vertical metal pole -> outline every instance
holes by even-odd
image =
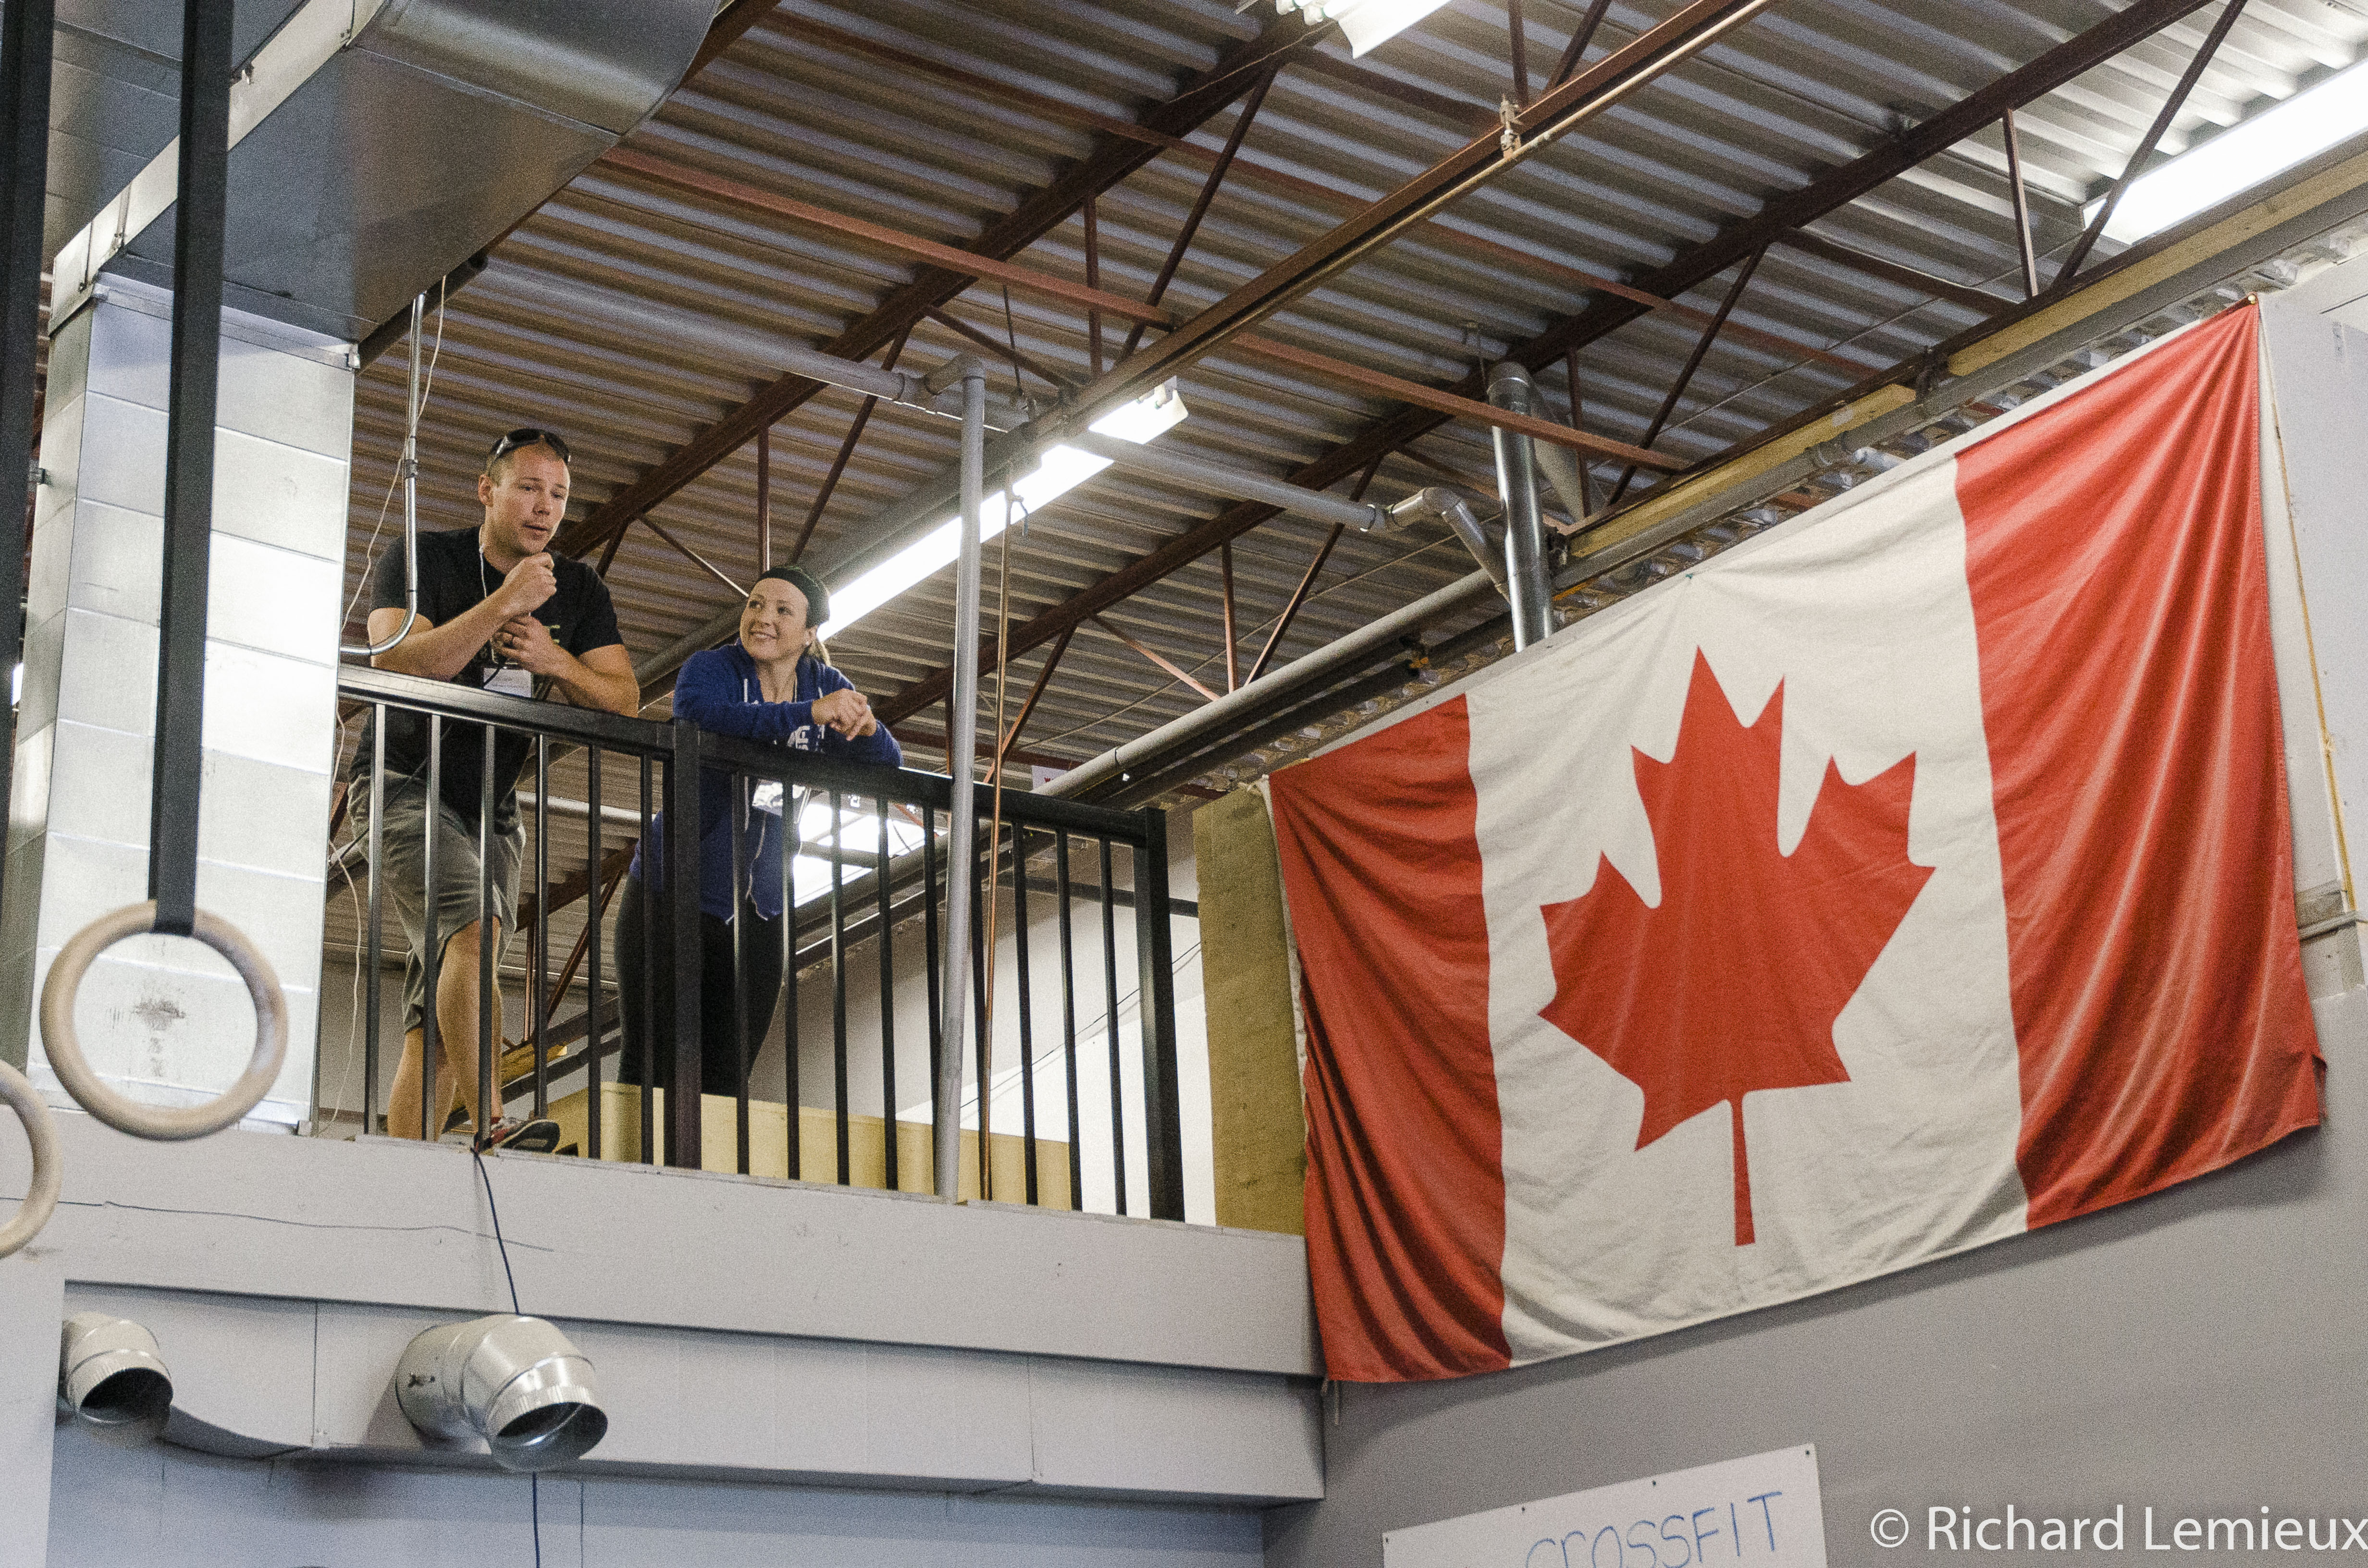
[[[1224,653],[1227,692],[1235,691],[1240,686],[1236,627],[1236,601],[1231,540],[1221,542],[1220,560],[1223,597],[1223,631],[1225,645]]]
[[[587,934],[586,1051],[586,1158],[597,1160],[602,1157],[602,1099],[599,1058],[605,1037],[602,1017],[603,991],[601,922],[606,907],[601,836],[602,823],[601,752],[596,744],[586,749],[586,786],[588,814],[588,842],[586,863]]]
[[[1172,935],[1168,913],[1167,831],[1165,814],[1154,807],[1143,811],[1144,841],[1134,848],[1134,920],[1139,966],[1138,1018],[1144,1063],[1144,1118],[1151,1217],[1183,1221],[1184,1208],[1173,973]]]
[[[0,549],[0,669],[13,670],[23,653],[24,511],[14,476],[29,476],[34,462],[33,432],[38,396],[37,369],[54,17],[53,0],[8,0],[0,16],[0,161],[6,176],[6,195],[0,199],[0,474],[13,476],[0,482],[1,508],[11,520]],[[13,770],[14,713],[0,714],[0,802],[8,800]],[[5,865],[6,844],[0,844],[0,865]]]
[[[782,986],[780,1004],[784,1020],[783,1037],[786,1124],[785,1173],[790,1179],[803,1179],[802,1114],[797,960],[797,929],[793,864],[798,845],[798,798],[785,778],[783,782],[780,881]]]
[[[969,951],[972,914],[966,892],[973,858],[976,688],[979,636],[985,374],[984,364],[973,358],[962,367],[963,424],[961,443],[961,532],[953,640],[953,689],[949,701],[949,896],[946,918],[939,1072],[934,1089],[934,1188],[948,1200],[958,1195],[960,1113],[962,1076],[961,1043],[966,1031],[968,990],[960,981],[960,968]]]
[[[495,804],[495,754],[498,732],[489,723],[483,727],[477,846],[478,878],[477,958],[478,999],[477,1035],[478,1116],[474,1134],[481,1142],[491,1133],[499,1118],[499,1090],[495,1062],[498,1054],[500,1003],[495,986],[495,913],[492,898],[490,856]]]
[[[837,1185],[848,1186],[851,1181],[851,1157],[849,1119],[844,890],[843,886],[844,798],[835,790],[829,794],[832,826],[830,837],[829,937],[833,1002],[834,1106]]]
[[[703,949],[700,901],[700,732],[689,719],[676,719],[672,725],[672,754],[666,765],[666,819],[664,832],[673,991],[673,1074],[667,1109],[668,1136],[667,1163],[682,1168],[702,1169],[701,1097],[702,1094],[701,985]]]
[[[1082,1210],[1082,1183],[1081,1131],[1076,1052],[1076,984],[1069,840],[1066,829],[1055,829],[1056,892],[1062,971],[1064,1058],[1066,1096],[1066,1131],[1071,1210]]]
[[[657,1087],[660,1082],[657,997],[661,988],[659,934],[666,926],[662,890],[667,886],[666,857],[655,827],[655,764],[646,753],[640,757],[639,822],[643,872],[640,953],[643,980],[640,1007],[643,1045],[638,1119],[640,1162],[654,1165],[661,1163],[655,1109]]]
[[[1491,431],[1505,518],[1507,584],[1510,595],[1514,642],[1517,652],[1544,639],[1551,631],[1549,586],[1544,567],[1544,542],[1531,438],[1492,425]],[[1532,413],[1525,377],[1491,375],[1487,388],[1490,403],[1525,415]],[[1138,923],[1143,912],[1138,901]]]
[[[1099,841],[1099,861],[1108,1052],[1109,1095],[1111,1128],[1115,1211],[1122,1216],[1128,1213],[1121,1035],[1119,1011],[1111,841],[1106,835]]]
[[[380,1131],[377,1121],[378,1083],[381,1067],[383,881],[381,871],[384,843],[383,829],[386,706],[377,703],[372,710],[372,760],[370,777],[368,874],[368,910],[365,942],[365,980],[364,1089],[361,1132],[366,1136]]]
[[[895,1080],[894,983],[890,868],[893,846],[888,820],[889,804],[885,799],[875,799],[878,827],[878,864],[874,874],[878,934],[879,990],[880,994],[882,1111],[885,1132],[884,1157],[884,1187],[891,1191],[900,1190],[897,1108]]]
[[[1024,826],[1013,824],[1014,908],[1012,929],[1014,941],[1022,1108],[1022,1149],[1024,1167],[1024,1202],[1034,1207],[1040,1200],[1037,1158],[1036,1111],[1033,1090],[1032,1054],[1032,1006],[1026,879],[1027,850]]]
[[[732,1020],[734,1066],[735,1170],[743,1176],[752,1174],[749,1094],[750,1054],[747,1044],[749,1008],[746,979],[746,909],[754,888],[741,886],[742,867],[746,862],[746,824],[750,807],[750,779],[735,772],[732,777],[732,815],[729,826],[733,903],[730,921],[733,969]]]
[[[756,518],[757,568],[759,573],[771,567],[773,551],[771,509],[770,433],[771,426],[768,425],[759,430],[757,445],[757,488]]]
[[[980,917],[987,892],[986,870],[992,869],[1000,851],[998,828],[996,839],[987,844],[984,863],[974,856],[969,871],[968,894],[973,911],[970,938],[974,1080],[977,1085],[977,1196],[983,1200],[995,1200],[992,1158],[992,1021],[986,1005],[986,964],[991,957],[985,950],[985,921]]]
[[[2019,135],[2013,108],[2009,107],[2003,111],[2003,134],[2021,264],[2028,299],[2036,297],[2040,290],[2027,187],[2022,171]]]
[[[939,960],[940,952],[939,898],[940,881],[937,841],[937,811],[924,804],[921,814],[923,869],[923,966],[926,976],[929,1044],[929,1081],[932,1096],[932,1177],[935,1174],[934,1159],[945,1108],[937,1093],[940,1082],[943,1050]],[[959,1127],[954,1133],[958,1151]]]
[[[434,1090],[442,1062],[440,1025],[437,1006],[440,983],[442,939],[435,894],[439,869],[436,846],[443,803],[441,787],[442,717],[428,713],[428,758],[423,834],[422,872],[425,911],[421,1023],[422,1038],[420,1070],[420,1137],[424,1142],[440,1135],[440,1128],[430,1127],[435,1114],[440,1111]]]
[[[187,0],[183,38],[167,440],[159,652],[153,760],[148,892],[157,905],[155,929],[176,935],[189,935],[196,912],[205,653],[224,244],[228,119],[232,60],[233,0]]]
[[[536,818],[535,877],[537,915],[530,952],[528,1004],[533,1049],[532,1115],[540,1119],[548,1114],[548,957],[551,907],[549,882],[548,808],[549,788],[549,735],[540,733],[535,736]],[[599,887],[597,876],[585,889],[588,910],[598,911],[599,904]],[[589,1044],[597,1046],[597,1036]]]

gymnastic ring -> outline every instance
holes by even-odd
[[[34,1239],[52,1215],[61,1192],[61,1161],[54,1119],[28,1079],[14,1067],[0,1062],[0,1097],[14,1109],[27,1134],[32,1155],[32,1172],[28,1190],[8,1224],[0,1227],[0,1259],[11,1256]]]
[[[226,959],[245,983],[256,1013],[256,1041],[252,1059],[242,1076],[216,1098],[194,1107],[167,1108],[132,1101],[111,1088],[90,1068],[75,1035],[73,1018],[75,998],[89,966],[102,951],[124,938],[154,929],[156,904],[143,901],[100,916],[69,940],[53,961],[43,986],[39,1013],[48,1063],[66,1090],[86,1111],[118,1131],[150,1140],[175,1141],[200,1138],[231,1126],[250,1113],[275,1083],[285,1058],[288,1035],[286,999],[270,964],[242,932],[220,916],[198,910],[190,935]]]

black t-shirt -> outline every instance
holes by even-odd
[[[444,626],[480,604],[505,578],[482,554],[477,528],[420,534],[418,540],[418,612],[427,622]],[[554,555],[555,593],[533,613],[548,627],[553,641],[575,656],[622,642],[609,593],[599,574],[579,561]],[[443,725],[440,770],[442,798],[468,823],[475,823],[481,796],[484,729],[479,724],[448,719]],[[389,780],[425,775],[427,764],[427,726],[425,715],[390,709],[385,758]],[[532,748],[529,735],[501,729],[495,748],[495,826],[506,831],[516,821],[514,788]],[[373,574],[371,608],[402,610],[405,602],[404,553],[399,543],[383,550]],[[522,674],[482,648],[451,679],[458,684],[509,689]],[[367,782],[374,744],[367,726],[351,768],[356,778]]]

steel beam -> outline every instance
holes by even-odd
[[[600,545],[642,512],[669,497],[744,447],[757,430],[776,422],[822,390],[822,383],[796,374],[785,374],[561,533],[555,548],[576,556]],[[1251,89],[1260,71],[1311,53],[1330,30],[1307,27],[1296,17],[1279,17],[1257,37],[1229,50],[1214,66],[1136,121],[1141,129],[1168,137],[1185,136]],[[1076,213],[1085,198],[1116,186],[1159,154],[1164,146],[1137,139],[1115,138],[986,228],[965,254],[1000,260],[1018,255]],[[867,357],[919,320],[926,308],[946,304],[973,284],[969,275],[928,267],[823,347],[842,358]]]
[[[1760,212],[1640,278],[1634,292],[1662,300],[1684,293],[1770,242],[1859,199],[1997,119],[2007,108],[2029,104],[2212,0],[2135,0],[2134,4],[1858,158],[1763,207]],[[1029,651],[1277,515],[1275,508],[1242,502],[1023,622],[1010,636],[1014,653]],[[1296,485],[1320,489],[1447,422],[1442,414],[1418,407],[1400,409],[1287,476]],[[1654,308],[1624,291],[1607,292],[1508,354],[1536,370],[1646,314]],[[918,679],[879,705],[883,720],[892,722],[941,699],[951,685],[951,667]],[[1476,373],[1455,390],[1478,391]]]

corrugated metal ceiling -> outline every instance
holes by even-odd
[[[1444,384],[1588,302],[1588,278],[1634,278],[2112,15],[2098,0],[1981,0],[1899,9],[1865,0],[1788,0],[1518,169],[1265,323],[1262,333],[1399,377]],[[1271,18],[1206,0],[955,4],[949,0],[785,0],[630,139],[635,149],[958,247],[1106,140],[1097,122],[1132,120]],[[498,245],[488,269],[444,309],[423,444],[423,527],[471,526],[477,460],[492,436],[515,424],[552,424],[575,442],[578,517],[772,381],[780,345],[826,341],[915,274],[900,256],[597,165]],[[1351,66],[1337,40],[1280,74],[1166,300],[1181,313],[1201,309],[1489,126],[1511,78],[1501,0],[1460,0]],[[1770,251],[1658,447],[1689,461],[1712,455],[1975,323],[1979,312],[1782,247]],[[1816,233],[2009,301],[2021,293],[2002,141],[1995,126],[1817,223]],[[2219,10],[2209,6],[2019,115],[2043,258],[2078,233],[2079,206],[2116,175]],[[1269,474],[1286,472],[1396,405],[1221,348],[1184,379],[1192,418],[1165,439],[1185,450]],[[1024,620],[1214,514],[1217,504],[1112,472],[1034,517],[1009,548],[1009,610]],[[2355,58],[2368,34],[2368,6],[2328,0],[2252,0],[2171,131],[2169,150]],[[1077,759],[1150,730],[1201,699],[1092,624],[1077,632],[1021,748]],[[1342,538],[1279,655],[1302,653],[1464,574],[1470,562],[1443,533]],[[1637,442],[1725,288],[1725,275],[1584,349],[1578,364],[1588,428]],[[1100,287],[1142,298],[1239,110],[1228,108],[1099,199]],[[955,459],[955,426],[926,414],[879,408],[814,531],[807,562],[827,574],[871,539],[868,524]],[[717,579],[636,526],[609,575],[635,655],[662,649],[734,601]],[[837,661],[878,701],[945,664],[951,655],[950,571],[860,623],[833,647]],[[1104,619],[1220,690],[1224,687],[1220,561],[1212,554],[1126,601]],[[740,583],[754,572],[755,453],[745,449],[652,510],[658,523]],[[400,525],[384,505],[402,428],[402,351],[365,372],[357,419],[351,584]],[[1063,377],[1083,382],[1095,368],[1082,309],[978,283],[948,313]],[[1326,530],[1284,517],[1234,545],[1239,664],[1246,672]],[[773,435],[773,506],[781,551],[794,543],[859,403],[831,391],[796,409]],[[1458,422],[1419,438],[1378,471],[1376,500],[1443,481],[1494,510],[1486,429]],[[1539,87],[1584,7],[1529,0],[1527,53]],[[1073,217],[1015,258],[1034,270],[1084,278],[1084,225]],[[1589,58],[1668,17],[1674,0],[1618,0]],[[973,346],[925,321],[901,361],[923,369]],[[998,608],[1000,544],[989,547],[988,625]],[[1044,652],[1015,662],[1014,710]],[[903,725],[909,735],[940,729],[942,709]],[[1104,323],[1106,361],[1126,329]]]

